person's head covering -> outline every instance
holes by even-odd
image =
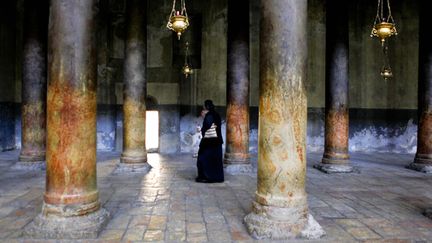
[[[213,111],[215,107],[212,100],[205,100],[204,105],[205,108],[210,111]]]

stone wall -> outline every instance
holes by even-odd
[[[16,8],[16,1],[4,1],[0,10],[0,151],[14,149],[15,145],[15,97],[16,61],[17,38],[15,34],[16,32],[16,24],[17,14],[15,10]]]
[[[156,98],[161,115],[160,134],[160,152],[192,151],[183,141],[191,138],[188,130],[195,125],[199,108],[205,99],[212,99],[224,114],[226,95],[226,54],[227,0],[187,0],[188,13],[192,17],[190,32],[183,35],[181,42],[165,26],[172,4],[171,0],[148,1],[148,20],[147,94]],[[395,78],[384,82],[379,75],[382,58],[378,40],[369,37],[376,9],[376,0],[352,0],[350,4],[350,77],[350,150],[409,152],[415,151],[416,131],[418,46],[418,16],[417,1],[395,0],[391,2],[394,17],[397,23],[399,35],[390,42],[390,58]],[[98,150],[121,150],[122,138],[122,121],[121,108],[123,96],[124,7],[124,0],[101,0],[98,39]],[[0,150],[9,149],[20,146],[20,131],[19,110],[21,82],[19,46],[22,45],[20,21],[22,13],[21,1],[8,0],[2,5],[0,20]],[[323,148],[323,109],[325,101],[325,0],[309,0],[308,45],[309,49],[307,85],[309,111],[308,138],[309,149],[318,150]],[[259,0],[251,0],[250,8],[251,68],[251,140],[255,141],[257,122],[257,111],[259,91]],[[191,42],[192,63],[199,67],[188,80],[179,73],[184,57],[182,46],[186,40]]]

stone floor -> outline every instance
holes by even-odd
[[[226,182],[219,184],[199,184],[194,182],[195,174],[195,160],[188,154],[164,156],[149,153],[149,159],[153,169],[146,175],[116,175],[112,173],[118,160],[119,154],[113,153],[99,153],[98,158],[98,182],[102,204],[112,213],[112,219],[96,241],[101,242],[162,241],[215,242],[253,242],[246,230],[242,220],[249,210],[256,186],[256,176],[226,176]],[[425,208],[432,207],[432,176],[408,170],[403,167],[412,160],[413,155],[390,154],[352,154],[352,161],[359,169],[359,173],[340,175],[330,175],[322,173],[312,168],[313,163],[320,160],[321,154],[311,153],[308,157],[307,189],[309,196],[309,205],[311,212],[328,234],[317,242],[432,242],[432,220],[421,215]],[[16,171],[11,168],[18,156],[18,151],[0,152],[0,242],[35,242],[34,240],[24,239],[22,235],[23,229],[40,211],[44,189],[45,171],[31,172]],[[36,242],[56,242],[54,241],[40,240]]]

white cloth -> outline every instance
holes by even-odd
[[[216,128],[217,126],[213,123],[211,127],[206,131],[204,137],[207,138],[217,138]]]

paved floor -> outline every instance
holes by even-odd
[[[112,153],[99,153],[98,158],[98,182],[102,203],[111,213],[113,217],[96,241],[101,242],[139,241],[240,242],[252,242],[242,222],[243,217],[248,213],[256,186],[256,176],[226,176],[226,182],[221,184],[199,184],[194,182],[195,174],[195,161],[190,155],[160,156],[156,154],[150,154],[149,159],[153,169],[146,175],[115,175],[111,173],[115,167],[120,154]],[[432,207],[432,176],[408,170],[402,167],[412,161],[413,155],[387,154],[364,154],[354,153],[351,159],[359,169],[360,173],[341,175],[328,175],[311,168],[312,164],[320,159],[321,154],[308,154],[307,190],[309,194],[309,205],[311,212],[328,234],[318,242],[432,242],[432,220],[421,215],[423,208]],[[22,238],[23,227],[29,223],[40,210],[44,188],[45,171],[25,172],[10,169],[18,156],[18,151],[0,153],[0,242],[35,242]]]

